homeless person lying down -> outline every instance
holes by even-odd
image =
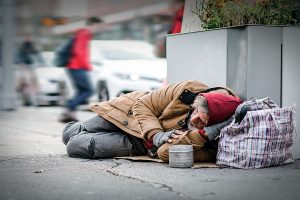
[[[97,115],[83,122],[70,122],[65,126],[62,136],[63,143],[66,144],[67,152],[70,157],[76,157],[93,159],[126,156],[148,155],[153,158],[159,158],[165,162],[168,162],[169,158],[168,150],[171,145],[182,144],[189,144],[193,145],[195,162],[201,162],[213,161],[216,159],[217,145],[217,138],[221,129],[232,121],[235,110],[243,101],[228,88],[222,87],[210,88],[204,84],[198,81],[191,80],[172,84],[166,87],[149,92],[135,91],[105,102],[95,103],[90,107]]]

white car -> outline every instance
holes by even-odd
[[[93,86],[95,90],[95,94],[86,103],[104,101],[108,100],[129,92],[140,90],[146,91],[156,89],[164,86],[167,74],[167,65],[166,60],[155,57],[154,52],[154,47],[146,42],[138,41],[126,41],[122,40],[118,41],[112,40],[113,41],[93,40],[90,45],[90,59],[93,69],[90,73]],[[58,67],[54,66],[53,61],[55,52],[48,51],[50,52],[42,52],[42,55],[46,63],[44,67],[37,67],[36,71],[39,85],[38,93],[36,97],[37,103],[39,105],[63,105],[65,101],[73,97],[75,92],[65,68]]]
[[[42,52],[42,56],[45,62],[45,66],[38,67],[36,68],[36,72],[38,84],[38,88],[37,93],[35,98],[36,100],[36,104],[39,105],[61,105],[65,103],[66,97],[65,93],[66,87],[66,76],[65,69],[63,68],[53,66],[54,52],[50,51],[47,52]]]
[[[165,85],[167,74],[167,65],[166,60],[155,57],[154,52],[154,47],[146,42],[127,40],[112,41],[94,40],[91,43],[91,60],[94,70],[91,72],[93,83],[97,92],[89,101],[106,101],[126,93],[139,90],[147,91],[157,89]]]

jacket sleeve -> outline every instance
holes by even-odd
[[[134,104],[133,108],[133,112],[136,119],[137,120],[141,130],[143,138],[148,139],[158,132],[164,131],[160,122],[159,117],[161,116],[165,109],[170,111],[172,115],[172,109],[171,107],[180,105],[179,97],[183,90],[191,86],[192,81],[185,81],[176,84],[172,84],[164,88],[159,89],[152,92],[142,97]],[[207,87],[201,83],[196,85],[199,86]],[[172,118],[177,116],[169,116]]]

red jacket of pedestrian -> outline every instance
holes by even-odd
[[[90,53],[89,47],[89,43],[92,37],[92,33],[87,29],[79,29],[77,32],[76,30],[74,42],[72,48],[72,56],[69,62],[68,67],[70,69],[79,69],[90,70],[93,68],[92,67],[89,61]]]
[[[177,33],[181,33],[182,22],[184,11],[184,6],[180,6],[182,7],[177,11],[174,19],[172,24],[170,33],[173,34]]]

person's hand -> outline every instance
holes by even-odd
[[[194,129],[189,131],[191,132],[189,133],[194,134],[199,134],[199,133],[198,129]]]
[[[183,136],[187,134],[188,132],[189,131],[172,130],[171,131],[163,132],[159,132],[154,135],[153,140],[153,144],[158,147],[159,147],[165,143],[172,143],[174,138],[175,139],[179,138],[179,136]]]
[[[173,133],[172,133],[167,141],[168,143],[172,143],[173,141],[173,139],[177,139],[181,136],[184,136],[189,132],[187,131],[174,130]]]

